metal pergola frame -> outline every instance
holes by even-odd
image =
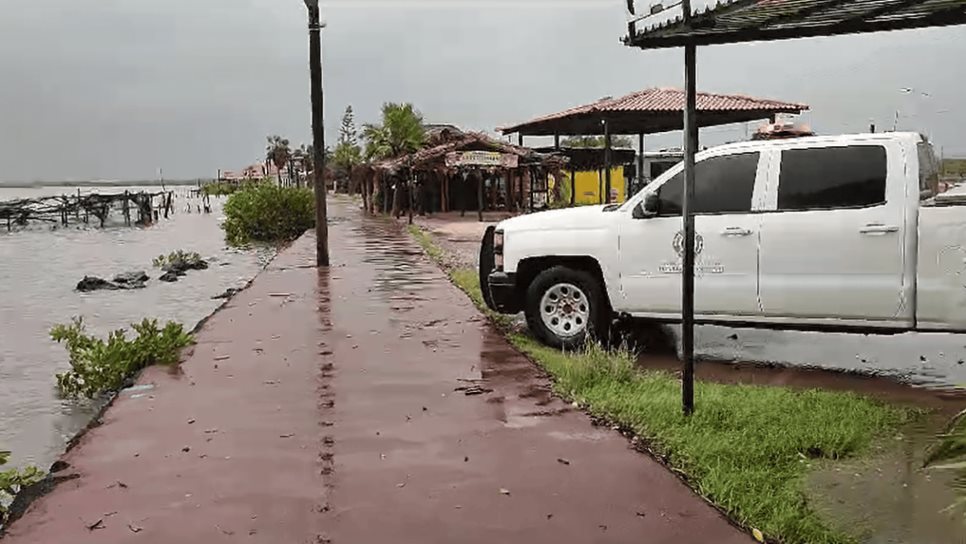
[[[691,0],[680,0],[681,16],[639,30],[637,25],[665,12],[661,9],[630,21],[624,43],[629,46],[644,49],[684,47],[684,69],[686,104],[683,116],[684,134],[684,184],[682,212],[684,236],[684,250],[682,272],[682,349],[683,353],[682,404],[684,413],[689,416],[694,410],[694,249],[695,231],[693,205],[695,170],[695,156],[698,146],[698,127],[696,105],[696,51],[698,46],[865,33],[894,30],[961,25],[966,24],[966,0],[732,0],[697,13],[691,10]],[[634,0],[627,0],[629,11],[634,14]]]

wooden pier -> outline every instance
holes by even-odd
[[[147,225],[159,220],[162,215],[166,219],[173,211],[173,192],[134,192],[126,191],[122,193],[104,194],[99,193],[83,194],[78,190],[77,194],[20,199],[0,202],[0,222],[5,222],[8,231],[15,226],[22,227],[34,222],[42,222],[67,226],[72,223],[90,224],[92,216],[102,228],[113,213],[120,213],[125,225]]]

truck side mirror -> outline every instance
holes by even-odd
[[[635,207],[632,212],[632,217],[635,219],[645,219],[657,216],[659,211],[659,197],[657,192],[651,192],[646,195],[643,201],[636,206]]]

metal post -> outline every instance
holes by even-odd
[[[698,145],[698,130],[696,104],[696,45],[685,45],[685,77],[686,99],[684,115],[685,142],[684,169],[685,174],[682,211],[684,228],[684,248],[682,278],[682,347],[684,362],[682,378],[682,402],[685,415],[691,415],[694,410],[694,305],[695,227],[693,214],[695,171],[695,156]],[[686,14],[690,13],[689,2],[685,2]]]
[[[523,135],[522,133],[518,133],[518,145],[522,147],[524,144],[524,140]]]
[[[554,146],[555,150],[559,151],[560,149],[560,138],[559,134],[554,134]]]
[[[316,211],[317,265],[321,267],[329,267],[329,262],[325,170],[324,139],[324,100],[322,76],[321,33],[322,25],[318,0],[305,0],[309,19],[309,46],[311,91],[314,173],[314,182]]]
[[[606,120],[602,120],[604,135],[604,151],[605,185],[605,189],[604,204],[611,204],[611,174],[612,164],[611,141],[611,137],[609,124]]]
[[[644,165],[645,141],[644,133],[639,133],[639,145],[638,168],[638,185],[637,189],[639,190],[643,187],[645,182]]]

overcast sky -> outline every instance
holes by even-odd
[[[301,0],[4,0],[0,26],[0,180],[151,179],[162,166],[166,179],[213,176],[218,168],[237,169],[264,156],[265,135],[278,132],[296,143],[310,141],[305,8]],[[641,52],[618,43],[627,26],[622,0],[323,0],[327,139],[334,139],[344,106],[353,105],[359,123],[374,120],[383,101],[413,101],[429,121],[454,123],[468,129],[486,130],[610,95],[615,96],[650,86],[682,86],[682,50]],[[699,49],[699,90],[742,94],[805,102],[813,107],[806,120],[821,134],[866,131],[871,119],[890,129],[899,109],[899,128],[925,132],[950,155],[966,155],[966,110],[958,106],[966,88],[966,27],[774,43],[712,47]],[[744,137],[744,126],[704,131],[701,142],[707,145]],[[679,134],[648,138],[648,148],[680,144]]]

